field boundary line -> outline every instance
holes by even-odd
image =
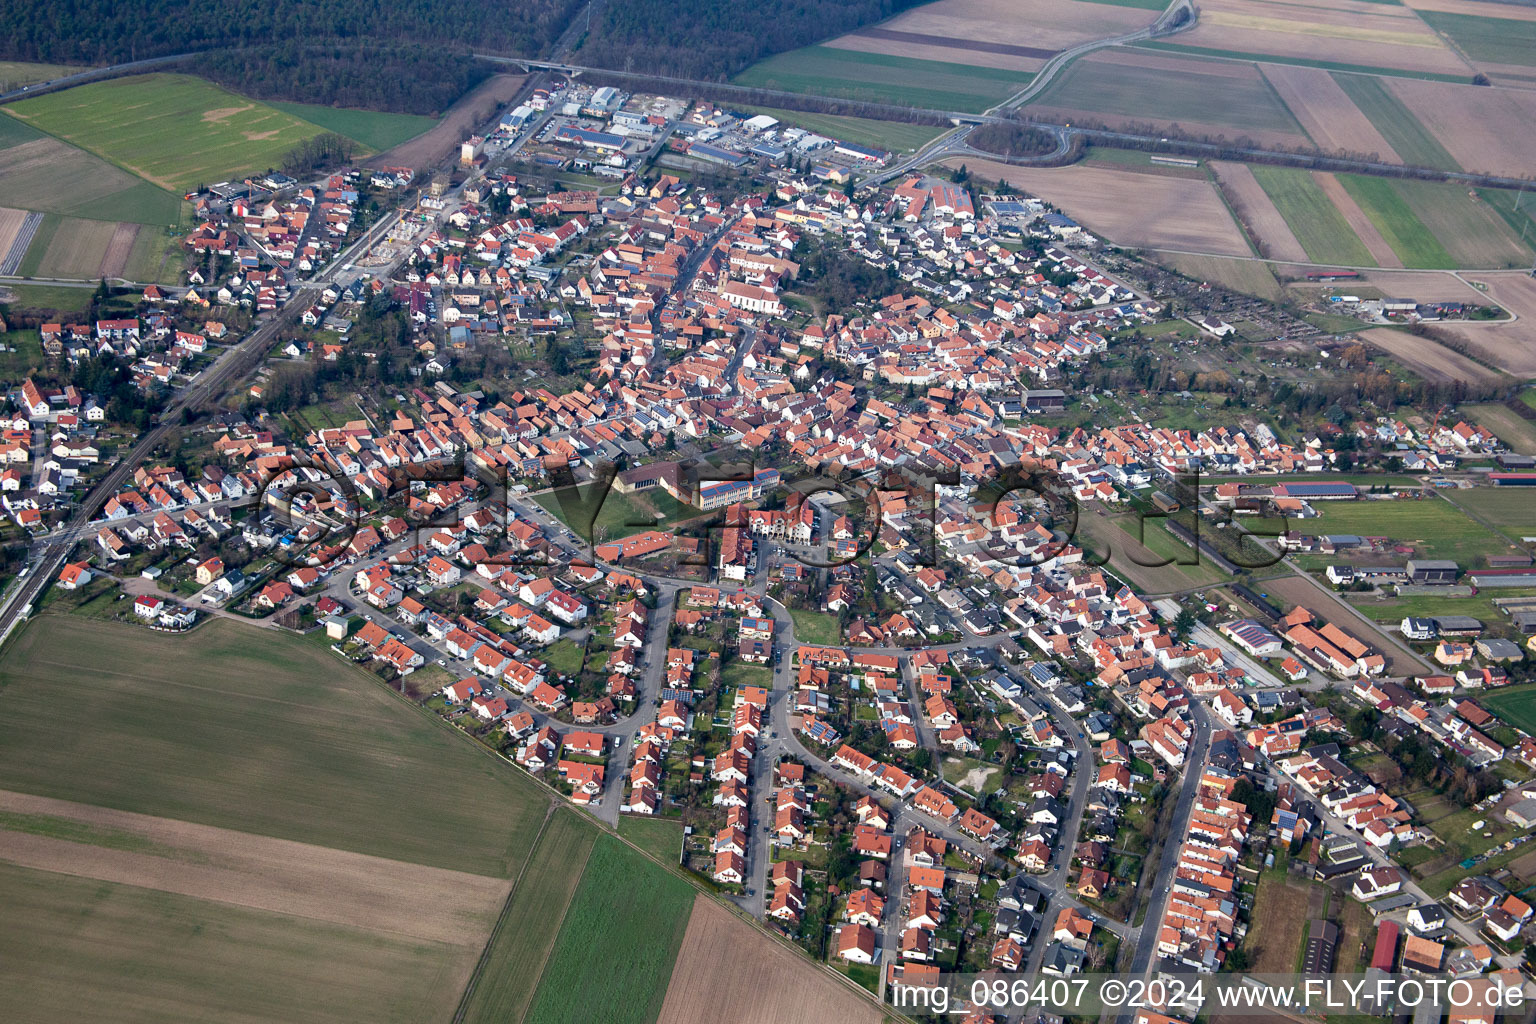
[[[468,1009],[469,1003],[488,964],[493,945],[507,922],[514,896],[520,892],[525,876],[537,853],[551,820],[560,808],[554,801],[548,801],[546,812],[527,857],[511,887],[461,995],[452,1020],[453,1024],[461,1024]]]

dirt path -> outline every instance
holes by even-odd
[[[1388,268],[1400,268],[1404,265],[1373,224],[1356,203],[1333,173],[1313,171],[1312,177],[1343,216],[1350,227],[1357,235],[1380,266]]]
[[[0,860],[40,869],[125,884],[431,941],[480,947],[511,885],[508,881],[180,821],[0,790],[0,844]],[[75,823],[85,828],[67,829],[58,822]]]
[[[404,166],[419,170],[434,167],[444,162],[478,123],[493,114],[495,110],[516,96],[524,81],[524,76],[496,75],[457,102],[437,125],[420,135],[369,159],[370,166]]]

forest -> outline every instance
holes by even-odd
[[[777,2],[744,4],[727,0],[627,0],[621,3],[608,3],[576,53],[577,62],[623,70],[651,70],[673,76],[715,80],[727,78],[765,57],[839,35],[887,18],[916,5],[921,0],[781,0]]]
[[[261,98],[363,104],[373,108],[427,114],[441,112],[487,71],[470,69],[469,47],[497,53],[536,55],[546,50],[563,29],[581,0],[540,0],[487,4],[472,0],[279,0],[267,4],[246,0],[190,5],[158,0],[29,0],[0,6],[0,59],[102,65],[181,53],[209,54],[189,62],[189,70]]]

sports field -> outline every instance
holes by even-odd
[[[381,151],[411,139],[433,127],[438,120],[425,116],[333,107],[321,105],[289,102],[268,101],[267,105],[292,116],[354,140],[369,150]]]
[[[436,722],[414,711],[361,671],[341,668],[328,650],[305,642],[223,621],[209,622],[187,637],[172,637],[129,626],[46,615],[29,624],[12,643],[0,668],[0,775],[9,789],[494,877],[511,878],[525,859],[547,802],[545,793]]]
[[[1516,727],[1528,733],[1536,733],[1536,686],[1518,686],[1484,695],[1479,700],[1487,709]]]
[[[96,154],[158,186],[176,192],[228,178],[274,168],[297,143],[320,133],[322,128],[269,106],[230,92],[201,79],[185,75],[153,74],[91,84],[11,104],[7,112],[46,132]]]
[[[1506,553],[1508,545],[1448,501],[1434,497],[1420,500],[1374,500],[1318,502],[1315,507],[1321,515],[1295,527],[1309,533],[1350,534],[1365,536],[1383,536],[1414,547],[1416,557],[1455,559],[1464,566],[1476,565],[1483,555]]]
[[[532,1024],[585,1024],[594,1020],[612,1024],[649,1024],[658,1017],[697,891],[679,876],[672,874],[608,835],[601,836],[592,850],[525,1019]]]
[[[1256,165],[1252,169],[1255,177],[1275,205],[1310,258],[1315,261],[1355,265],[1374,265],[1376,261],[1346,220],[1309,172],[1298,169]]]
[[[812,46],[769,57],[735,77],[736,84],[835,97],[978,113],[1002,101],[1028,83],[1030,75],[1026,73],[839,49],[825,46]]]

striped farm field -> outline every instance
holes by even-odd
[[[672,874],[611,836],[603,834],[592,849],[524,1021],[530,1024],[585,1024],[597,1020],[610,1024],[649,1024],[658,1017],[671,977],[697,891],[679,875]],[[594,965],[602,965],[601,982],[594,972]]]
[[[1252,168],[1254,176],[1276,207],[1309,257],[1316,262],[1350,265],[1375,265],[1376,261],[1346,220],[1309,172],[1297,169],[1257,165]]]
[[[1339,179],[1401,261],[1404,267],[1423,269],[1447,268],[1454,265],[1453,258],[1440,241],[1415,214],[1414,209],[1394,186],[1396,182],[1381,178],[1353,175],[1338,175]]]
[[[1356,74],[1335,73],[1332,77],[1402,160],[1411,165],[1456,170],[1462,168],[1440,142],[1378,77]]]
[[[92,152],[162,188],[179,192],[201,185],[278,166],[295,145],[322,132],[319,126],[189,75],[152,74],[90,84],[14,103],[6,111],[33,127]]]
[[[1392,180],[1390,184],[1393,191],[1403,199],[1426,229],[1441,243],[1451,259],[1450,266],[1483,268],[1530,267],[1533,254],[1530,242],[1536,239],[1536,231],[1528,232],[1525,243],[1501,211],[1476,192],[1455,184],[1412,180]]]

